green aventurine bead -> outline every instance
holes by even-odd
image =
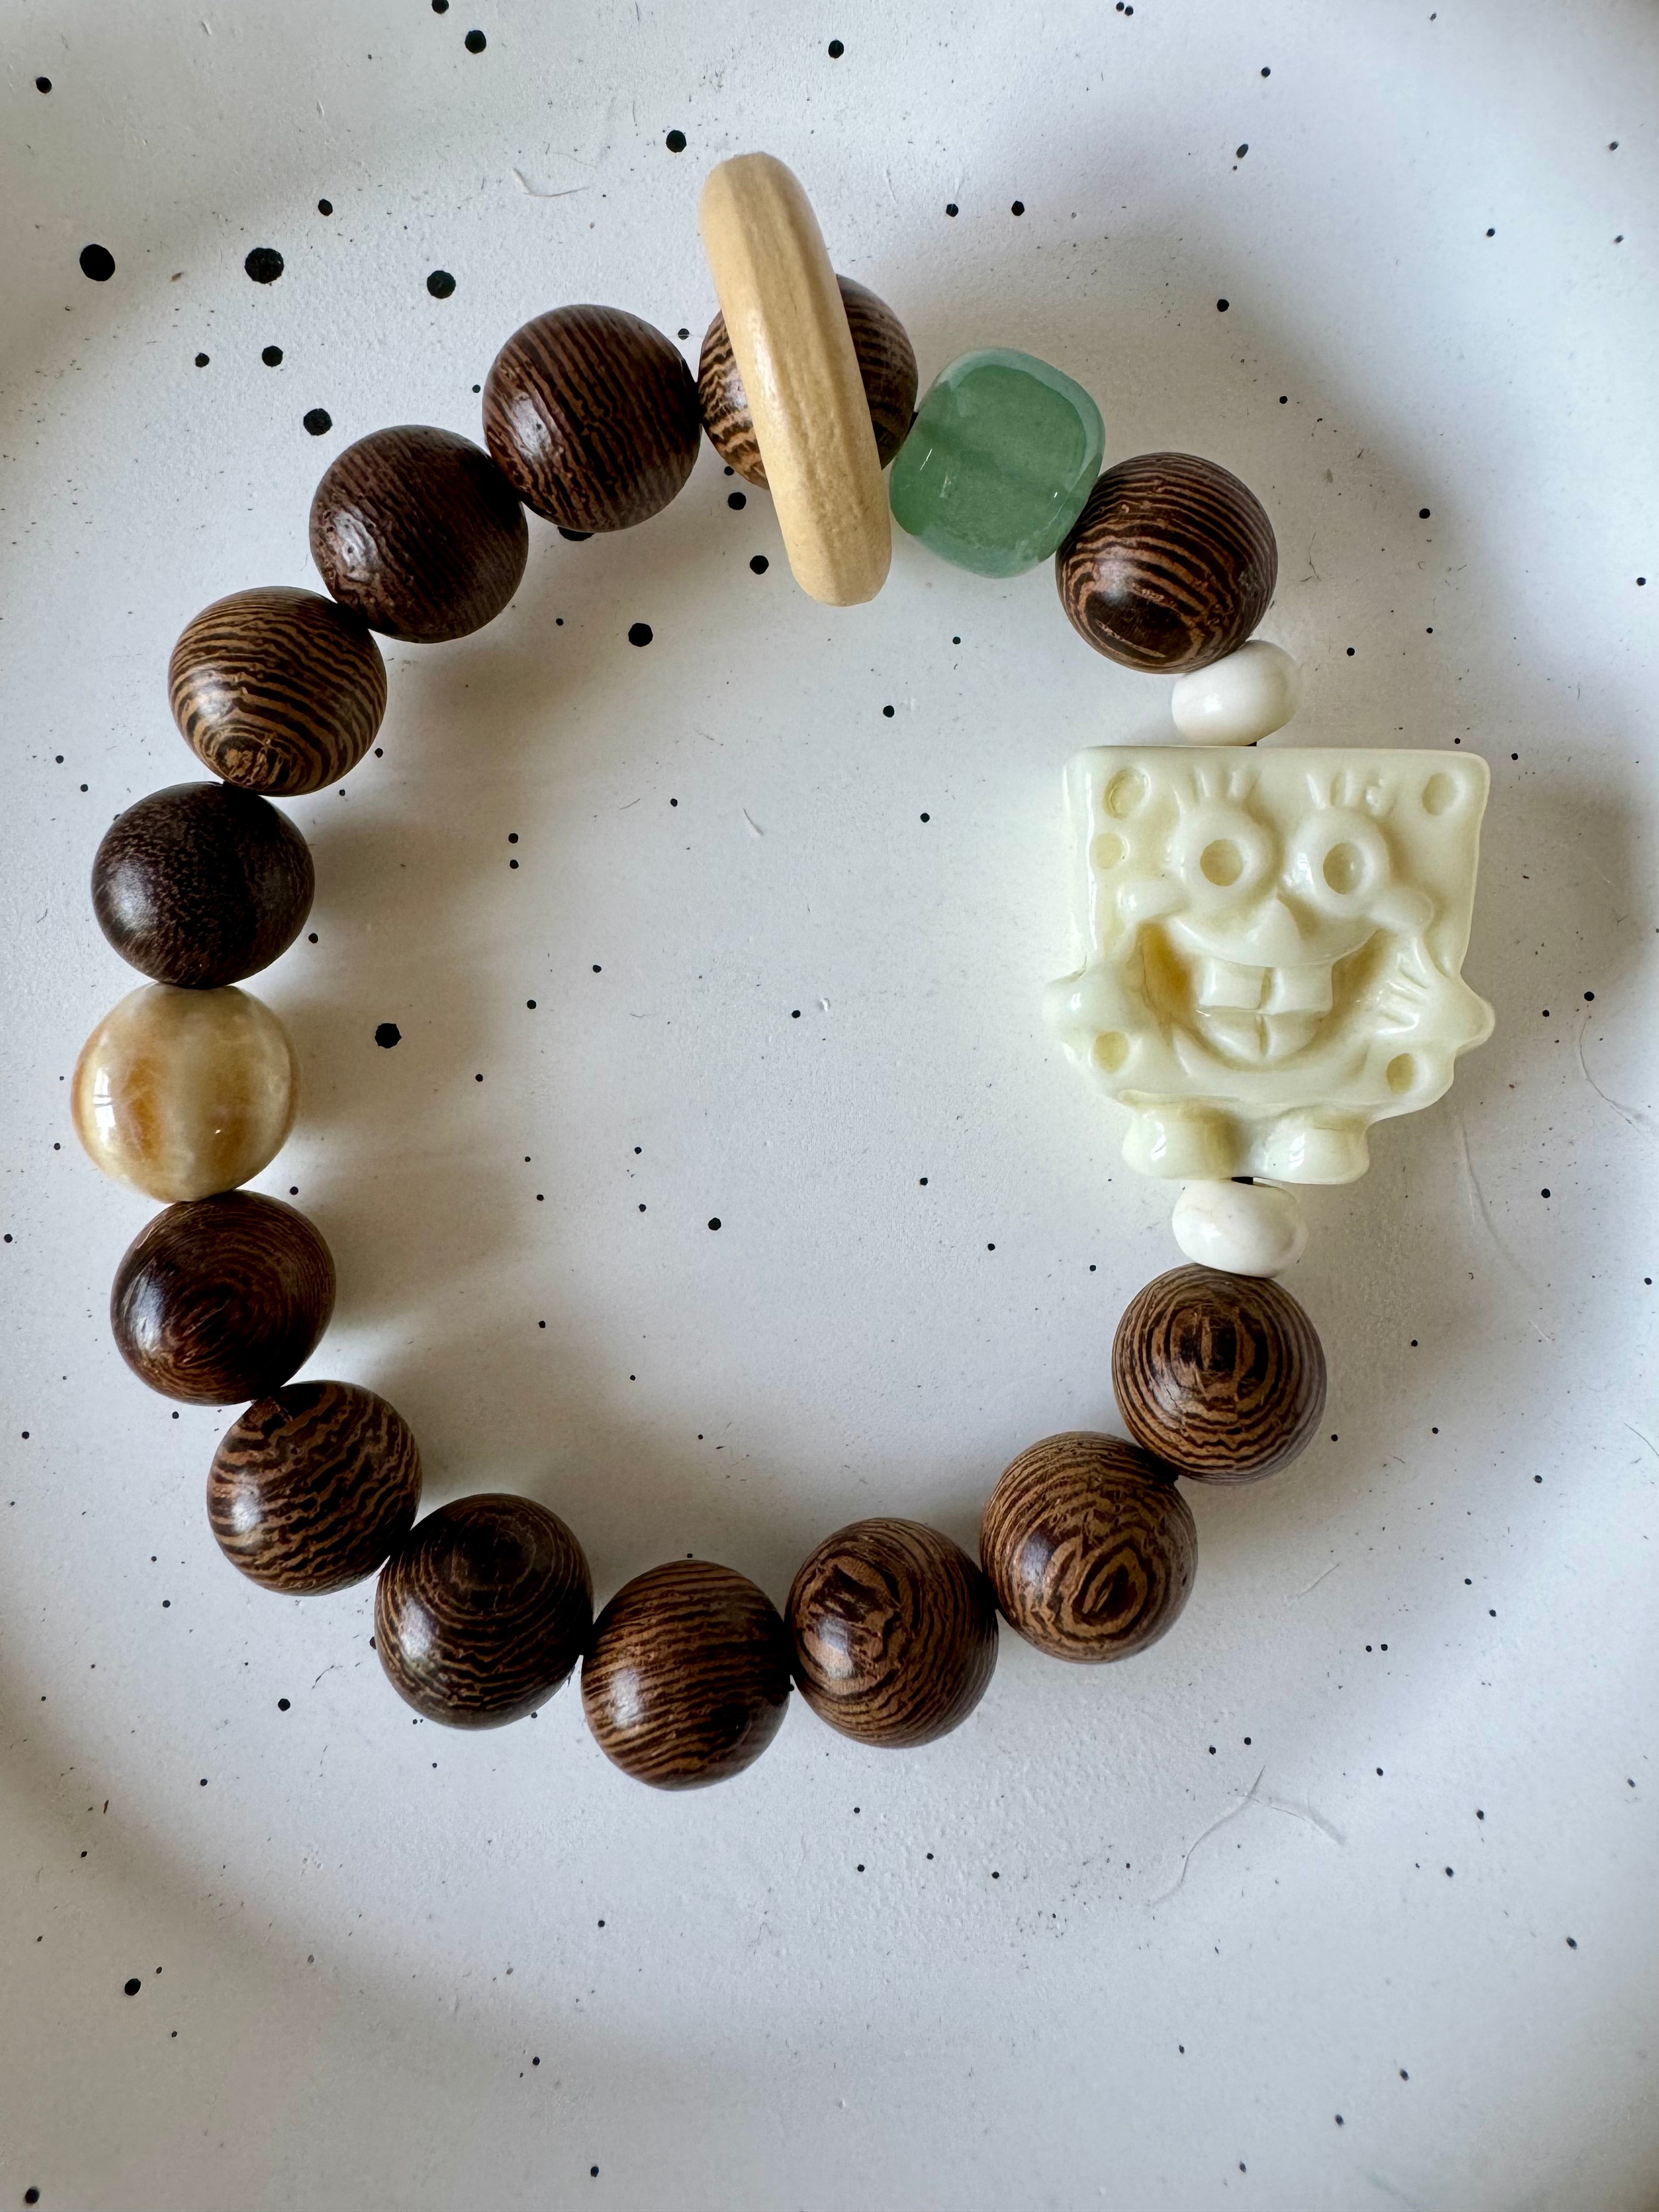
[[[891,471],[890,499],[899,526],[949,562],[981,574],[1006,578],[1051,557],[1079,515],[1098,475],[1103,452],[1103,421],[1091,397],[1064,374],[1030,355],[997,348],[965,355],[945,370],[928,390]]]

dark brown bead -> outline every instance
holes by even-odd
[[[311,510],[309,544],[329,592],[379,632],[409,641],[437,642],[470,634],[489,623],[508,604],[523,574],[529,550],[527,526],[515,493],[486,453],[456,433],[425,426],[400,426],[371,433],[339,453],[319,484]]]
[[[123,1358],[144,1382],[164,1395],[196,1404],[224,1405],[261,1398],[282,1387],[310,1355],[326,1328],[334,1302],[335,1273],[328,1247],[306,1216],[283,1202],[241,1190],[173,1205],[156,1215],[130,1246],[117,1270],[111,1301],[112,1329]]]
[[[309,848],[288,817],[252,792],[223,782],[177,785],[150,794],[118,816],[101,840],[92,869],[94,910],[107,939],[125,960],[156,981],[185,988],[212,988],[234,983],[270,965],[297,936],[311,906],[315,880]]]
[[[904,1518],[875,1518],[850,1524],[818,1545],[795,1576],[786,1607],[797,1683],[811,1710],[839,1732],[868,1744],[915,1747],[944,1736],[968,1717],[989,1684],[997,1656],[997,1623],[991,1592],[979,1569],[948,1536]]]
[[[652,325],[620,309],[578,304],[543,313],[521,327],[505,343],[487,374],[483,398],[485,438],[493,458],[526,506],[566,530],[594,532],[623,529],[641,523],[668,504],[684,486],[696,459],[700,426],[695,384],[678,348]]]
[[[240,591],[211,604],[190,622],[173,647],[168,672],[172,711],[180,731],[204,765],[229,782],[275,795],[299,795],[342,779],[368,751],[383,718],[387,696],[386,671],[379,649],[360,617],[319,594],[283,586]]]
[[[1112,1350],[1112,1381],[1125,1425],[1145,1448],[1169,1466],[1194,1479],[1220,1483],[1249,1481],[1272,1473],[1300,1453],[1320,1421],[1326,1393],[1326,1365],[1320,1340],[1306,1313],[1292,1296],[1271,1279],[1237,1275],[1193,1264],[1168,1272],[1138,1291],[1121,1318]]]
[[[427,1717],[456,1727],[487,1727],[517,1719],[547,1700],[574,1668],[592,1621],[592,1583],[587,1563],[575,1536],[557,1516],[533,1501],[510,1494],[480,1494],[448,1504],[418,1523],[382,1569],[375,1599],[375,1646],[388,1678],[401,1696]]]
[[[861,284],[841,276],[836,276],[870,410],[880,467],[884,469],[895,457],[913,422],[919,375],[914,351],[902,324],[883,300]],[[704,337],[700,356],[697,391],[703,426],[722,461],[754,486],[767,487],[747,398],[722,313],[717,312]]]
[[[345,1588],[376,1570],[412,1526],[421,1492],[421,1465],[415,1437],[396,1410],[376,1394],[354,1384],[325,1381],[295,1383],[251,1405],[220,1440],[207,1480],[207,1504],[212,1532],[229,1561],[262,1587],[289,1595],[321,1594]]]
[[[718,1565],[687,1559],[665,1565],[635,1577],[614,1596],[599,1618],[582,1668],[581,1694],[588,1725],[605,1755],[632,1777],[660,1788],[690,1789],[727,1778],[744,1771],[770,1743],[782,1720],[791,1686],[789,1639],[782,1620],[763,1591],[740,1574]]]
[[[1132,1656],[1158,1639],[1181,1613],[1190,1591],[1196,1569],[1196,1529],[1193,1516],[1171,1474],[1133,1445],[1099,1433],[1067,1432],[1046,1438],[1018,1455],[1001,1475],[983,1511],[981,1558],[1001,1613],[1018,1632],[1049,1656],[1078,1662],[1103,1662]]]
[[[1056,580],[1066,613],[1079,634],[1101,653],[1136,669],[1172,673],[1197,669],[1231,653],[1246,641],[1270,605],[1276,579],[1276,546],[1271,524],[1257,497],[1231,472],[1202,457],[1157,452],[1122,461],[1100,476],[1075,525],[1055,556]]]

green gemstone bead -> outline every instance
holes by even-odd
[[[994,348],[963,356],[943,372],[927,392],[891,471],[890,495],[893,515],[902,528],[949,562],[978,574],[1007,578],[1052,557],[1079,516],[1096,481],[1103,454],[1103,422],[1095,402],[1078,384],[1053,367],[1027,354]]]

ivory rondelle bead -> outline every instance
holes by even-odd
[[[1291,656],[1269,641],[1256,638],[1222,659],[1176,681],[1170,700],[1172,717],[1182,735],[1194,744],[1249,745],[1284,726],[1294,715],[1299,699],[1300,667]]]
[[[1171,1224],[1176,1243],[1189,1260],[1218,1271],[1246,1276],[1273,1277],[1290,1268],[1301,1256],[1307,1244],[1307,1226],[1299,1205],[1291,1191],[1262,1182],[1201,1181],[1187,1183],[1175,1204]]]

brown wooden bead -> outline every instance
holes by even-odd
[[[890,1747],[915,1747],[944,1736],[968,1717],[990,1683],[997,1653],[996,1613],[990,1590],[979,1569],[951,1540],[924,1524],[897,1518],[873,1518],[848,1525],[819,1544],[797,1572],[786,1607],[797,1683],[809,1706],[832,1728],[862,1742]]]
[[[1079,633],[1102,654],[1136,669],[1173,673],[1200,668],[1244,644],[1268,607],[1276,580],[1277,556],[1273,529],[1262,505],[1241,481],[1215,463],[1188,453],[1153,453],[1122,461],[1100,476],[1075,525],[1055,556],[1056,581],[1066,614]]]
[[[623,1587],[599,1615],[582,1668],[581,1695],[588,1725],[604,1753],[631,1777],[660,1788],[685,1790],[729,1778],[747,1768],[769,1744],[781,1725],[791,1687],[789,1640],[782,1620],[763,1591],[744,1577],[719,1565],[684,1559],[652,1569]]]
[[[1192,1265],[1169,1271],[1138,1291],[1121,1318],[1112,1350],[1112,1382],[1125,1425],[1147,1451],[1193,1479],[1220,1483],[1249,1481],[1272,1473],[1300,1453],[1320,1421],[1326,1394],[1326,1364],[1318,1334],[1299,1303],[1276,1281]]]
[[[517,1719],[543,1704],[568,1677],[580,1656],[593,1618],[588,1564],[574,1535],[557,1516],[531,1499],[506,1494],[479,1494],[447,1504],[419,1522],[386,1562],[376,1589],[375,1646],[388,1678],[401,1696],[427,1717],[456,1727],[489,1727]]]
[[[485,438],[493,458],[524,504],[564,529],[588,532],[620,530],[646,520],[676,497],[695,465],[701,429],[695,383],[678,347],[652,325],[621,309],[577,304],[544,313],[525,325],[506,342],[489,371],[483,396]]]
[[[310,515],[310,550],[329,592],[375,630],[409,641],[437,642],[466,635],[487,624],[508,604],[523,575],[528,552],[527,525],[514,489],[483,450],[454,433],[426,426],[401,426],[373,432],[339,453],[317,487]]]
[[[329,1249],[310,1220],[287,1204],[245,1191],[173,1204],[155,1217],[128,1249],[118,1268],[110,1303],[112,1331],[122,1356],[143,1381],[162,1395],[191,1403],[225,1405],[264,1397],[283,1386],[310,1355],[326,1328],[335,1297],[335,1272]]]
[[[906,331],[890,307],[864,285],[836,275],[871,415],[880,466],[884,469],[894,458],[912,426],[918,383],[917,362]],[[702,424],[722,461],[750,483],[766,489],[767,480],[756,439],[751,413],[721,313],[717,312],[702,341],[696,386]]]
[[[1003,1615],[1018,1632],[1049,1656],[1078,1662],[1102,1662],[1133,1656],[1159,1638],[1179,1615],[1190,1592],[1196,1569],[1196,1529],[1193,1516],[1171,1474],[1133,1445],[1099,1433],[1068,1432],[1045,1438],[1018,1456],[1001,1475],[983,1511],[981,1559]]]
[[[412,1526],[422,1481],[415,1437],[394,1408],[372,1391],[350,1383],[324,1381],[295,1383],[251,1405],[227,1431],[215,1453],[207,1483],[207,1505],[213,1534],[229,1561],[262,1587],[286,1594],[322,1594],[347,1587],[375,1571]]]
[[[182,733],[205,766],[231,783],[275,795],[295,795],[317,790],[343,777],[368,751],[383,718],[387,694],[386,670],[379,649],[359,616],[319,594],[283,586],[240,591],[212,604],[189,623],[173,648],[168,672],[172,712]]]
[[[107,939],[122,957],[147,976],[170,985],[205,990],[235,982],[269,965],[294,941],[309,911],[315,885],[312,858],[306,841],[285,815],[252,792],[225,782],[176,785],[150,794],[118,817],[100,843],[91,873],[94,910]]]

